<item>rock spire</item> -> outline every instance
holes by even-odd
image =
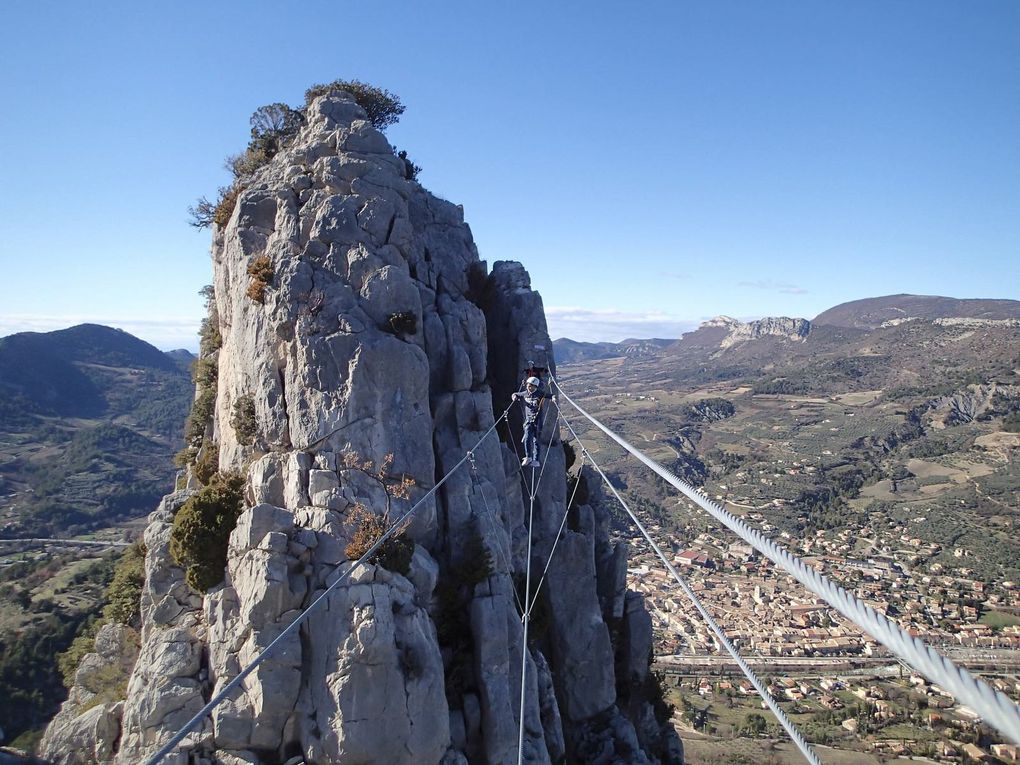
[[[165,762],[279,765],[283,763],[516,764],[523,627],[516,602],[526,564],[530,478],[518,468],[519,413],[481,442],[530,364],[555,369],[540,298],[521,264],[497,261],[490,272],[479,256],[461,207],[432,195],[408,177],[405,164],[353,99],[341,91],[313,100],[297,138],[248,180],[227,223],[214,229],[213,258],[216,315],[223,345],[212,355],[218,367],[215,412],[204,446],[217,444],[220,470],[246,475],[245,508],[230,535],[225,580],[205,594],[193,592],[168,551],[173,518],[196,485],[168,496],[149,519],[140,644],[124,700],[88,707],[89,691],[77,688],[45,736],[43,756],[60,763],[140,763],[166,741],[348,567],[354,507],[399,515],[472,449],[475,466],[458,470],[409,525],[414,552],[404,574],[375,564],[357,569],[328,602]],[[607,512],[586,504],[572,509],[539,599],[527,649],[524,762],[682,763],[682,747],[670,725],[656,718],[650,673],[651,626],[640,597],[625,590],[627,544],[610,540]],[[566,457],[555,417],[547,417],[542,439],[547,465],[534,497],[533,563],[543,567],[566,509]],[[82,666],[124,661],[112,627]],[[408,498],[388,492],[376,469],[385,463],[390,475],[414,479]]]

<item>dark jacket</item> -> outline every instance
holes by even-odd
[[[516,393],[517,400],[522,403],[524,411],[525,425],[541,425],[542,421],[543,412],[545,405],[544,401],[553,397],[539,388],[532,394],[525,391]]]

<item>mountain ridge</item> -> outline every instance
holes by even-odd
[[[558,356],[564,364],[629,356],[654,356],[662,353],[713,352],[737,346],[747,341],[774,341],[777,337],[800,342],[823,327],[849,331],[866,331],[880,329],[898,322],[917,319],[934,322],[942,326],[975,326],[974,321],[986,321],[991,324],[1001,323],[1007,327],[1011,321],[1020,319],[1020,301],[1005,299],[964,299],[947,297],[902,294],[859,299],[838,304],[820,313],[813,319],[779,316],[768,316],[746,322],[724,315],[705,320],[694,330],[672,339],[629,339],[618,342],[580,342],[564,336],[554,341]]]

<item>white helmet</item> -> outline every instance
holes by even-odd
[[[541,387],[541,381],[536,377],[532,376],[527,378],[526,383],[528,385],[533,385],[536,387]]]

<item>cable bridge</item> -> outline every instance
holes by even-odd
[[[581,407],[550,374],[553,390],[574,410],[571,414],[588,421],[685,497],[829,604],[832,608],[884,645],[905,668],[918,672],[950,693],[1015,744],[1020,744],[1020,707],[1006,696],[903,629],[777,543],[644,454]],[[555,398],[556,422],[567,430],[580,449],[579,476],[587,464],[600,477],[677,586],[691,602],[726,653],[746,677],[810,764],[822,765],[816,753],[776,701],[743,656],[739,652],[596,462]],[[359,559],[352,564],[247,666],[175,734],[145,765],[155,765],[171,752],[270,655],[308,619],[355,570],[370,560],[387,539],[406,527],[416,510],[455,473],[466,465],[477,475],[473,451],[506,420],[515,403],[510,404],[464,456],[420,499],[396,521]],[[515,592],[523,626],[518,752],[518,765],[523,762],[524,715],[527,674],[527,638],[531,614],[559,542],[574,495],[568,499],[558,531],[540,575],[532,572],[532,537],[535,496],[544,475],[546,459],[536,468],[519,468],[528,496],[528,551],[523,604]],[[539,581],[532,594],[531,579],[537,574]]]

